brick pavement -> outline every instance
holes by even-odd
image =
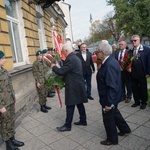
[[[97,88],[96,90],[95,74],[93,77],[93,82],[92,95],[94,98],[94,100],[90,100],[85,106],[87,114],[87,118],[88,126],[78,126],[72,125],[72,129],[73,130],[61,133],[56,130],[56,127],[64,124],[65,116],[65,105],[63,105],[63,108],[59,108],[57,99],[56,95],[53,99],[48,99],[48,104],[53,107],[49,112],[45,114],[39,111],[39,106],[35,107],[21,122],[21,124],[17,127],[16,132],[16,139],[19,139],[25,142],[25,146],[20,148],[20,150],[150,150],[150,107],[148,107],[144,110],[140,110],[140,107],[134,108],[130,107],[133,101],[127,104],[122,101],[119,105],[120,111],[125,118],[131,128],[132,132],[131,134],[121,137],[119,137],[119,144],[112,146],[106,146],[100,145],[100,141],[105,139],[106,137],[101,114],[101,108],[98,99]],[[75,112],[73,122],[78,120],[78,113],[76,109]],[[5,145],[4,143],[0,145],[0,150],[5,150]],[[62,89],[61,94],[63,101],[64,99],[64,92]]]

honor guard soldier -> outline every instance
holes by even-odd
[[[15,98],[15,93],[13,88],[12,83],[11,77],[8,71],[7,70],[3,68],[3,66],[6,60],[5,59],[3,51],[0,51],[0,117],[1,125],[0,130],[1,136],[3,140],[6,144],[6,150],[19,150],[18,146],[19,147],[24,145],[24,143],[20,141],[17,141],[14,136],[15,132],[14,129],[15,111],[15,103],[16,99]]]
[[[48,91],[46,85],[45,86],[46,79],[45,75],[46,73],[44,65],[46,65],[43,60],[42,55],[42,51],[40,50],[36,52],[36,56],[37,58],[35,62],[33,64],[33,74],[36,84],[37,91],[39,96],[39,103],[41,107],[41,111],[45,113],[49,112],[47,111],[51,109],[52,108],[46,105],[47,99],[47,95]]]

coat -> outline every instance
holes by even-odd
[[[140,49],[141,50],[138,50],[139,55],[141,58],[144,70],[145,75],[150,75],[150,48],[142,45]],[[134,49],[130,49],[132,50],[129,50],[129,55],[130,53],[133,57],[133,53]]]
[[[13,88],[11,76],[7,70],[3,68],[0,70],[0,110],[2,107],[6,107],[9,106],[14,103],[15,103],[16,99],[15,98],[15,93]]]
[[[65,80],[65,104],[68,105],[75,105],[87,102],[87,99],[85,85],[82,73],[82,66],[81,62],[77,56],[76,56],[73,52],[69,54],[64,62],[62,67],[60,68],[59,68],[56,66],[54,66],[52,70],[57,74],[61,76],[64,76]]]
[[[120,67],[118,62],[113,56],[109,56],[107,59],[98,71],[97,74],[96,78],[97,80],[97,85],[98,93],[100,98],[100,102],[103,108],[105,108],[105,106],[111,106],[111,104],[116,105],[120,102],[121,98],[121,79],[121,74]]]
[[[86,53],[87,57],[86,61],[83,59],[81,51],[80,52],[76,54],[79,58],[81,60],[82,64],[83,75],[92,75],[92,71],[95,71],[94,62],[93,64],[92,55],[91,53],[87,51]]]

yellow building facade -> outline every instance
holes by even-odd
[[[7,62],[6,60],[5,68],[9,70],[14,70],[15,66],[19,66],[31,63],[35,60],[35,55],[36,51],[43,48],[44,49],[48,47],[54,47],[53,39],[52,38],[52,30],[56,30],[58,34],[59,34],[65,39],[64,35],[64,31],[67,24],[64,19],[64,15],[62,11],[57,4],[54,3],[50,8],[42,9],[42,5],[37,5],[37,2],[33,0],[32,1],[26,0],[1,0],[0,3],[0,50],[4,51],[6,58]],[[12,24],[18,21],[17,25],[11,28],[11,25],[7,25],[9,20],[12,20]],[[17,41],[15,46],[13,45],[15,41],[15,40],[20,39],[20,46],[17,47],[18,42]],[[9,9],[16,9],[16,12],[9,12],[8,7],[12,7]],[[16,28],[17,27],[19,31],[13,31],[17,33],[10,33],[11,31],[9,30],[17,30],[12,28]],[[17,61],[18,60],[14,57],[22,57],[22,59]],[[9,13],[14,13],[14,15],[9,17]],[[42,35],[42,40],[40,39],[39,35]],[[22,56],[16,54],[18,53],[22,53]],[[51,18],[54,24],[52,26]],[[12,34],[16,34],[14,38]],[[44,45],[42,48],[41,43]]]
[[[65,37],[64,31],[67,25],[66,21],[64,19],[64,14],[59,5],[55,1],[49,8],[43,8],[43,5],[38,5],[36,0],[0,0],[0,48],[5,54],[6,62],[4,68],[10,71],[12,76],[14,89],[15,89],[17,102],[16,103],[16,110],[18,117],[23,114],[21,112],[26,112],[31,106],[35,106],[33,104],[37,98],[37,95],[35,86],[35,82],[33,78],[32,71],[32,63],[36,60],[35,52],[41,49],[46,49],[49,47],[55,48],[54,41],[52,35],[52,30],[55,30],[62,38],[64,41]]]

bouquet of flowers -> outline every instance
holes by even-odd
[[[51,68],[49,71],[49,76],[47,80],[46,81],[46,86],[50,88],[54,87],[57,93],[60,106],[61,108],[62,106],[62,102],[60,94],[60,89],[61,89],[65,86],[64,81],[64,77],[58,75],[53,72]],[[48,56],[43,56],[43,59],[50,64],[53,63],[57,64],[55,65],[59,67],[60,67],[60,61],[61,61],[60,57],[58,53],[56,53],[55,56],[53,56],[49,54],[46,55]]]
[[[102,64],[102,60],[99,58],[98,53],[99,53],[98,50],[96,51],[95,52],[96,57],[95,60],[96,58],[95,62],[97,65],[97,69],[101,69],[100,68]]]
[[[129,72],[131,72],[131,70],[132,62],[135,57],[136,56],[132,56],[127,53],[125,53],[123,61],[119,61],[120,65],[123,70],[125,70]]]

